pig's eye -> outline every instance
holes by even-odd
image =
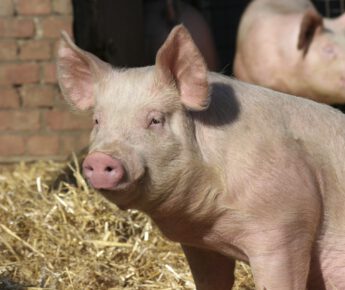
[[[98,125],[99,123],[98,119],[95,119],[94,121],[95,125]]]
[[[152,117],[150,124],[151,125],[156,125],[161,123],[161,121],[157,119],[153,118]]]
[[[151,112],[148,117],[148,127],[151,128],[159,128],[163,126],[164,122],[164,117],[162,113],[158,112]]]

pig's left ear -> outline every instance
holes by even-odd
[[[156,56],[156,68],[158,73],[158,77],[164,82],[169,83],[174,82],[179,92],[183,105],[188,109],[196,111],[201,111],[207,109],[210,101],[208,89],[207,70],[207,66],[199,50],[196,46],[191,36],[187,30],[183,25],[178,25],[172,30],[167,39],[159,50]]]
[[[317,28],[322,26],[323,24],[323,19],[321,15],[313,8],[310,8],[306,10],[304,14],[300,25],[300,29],[298,39],[298,44],[297,46],[298,50],[302,50],[305,52],[307,51],[312,40],[315,32]]]

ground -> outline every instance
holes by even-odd
[[[77,182],[76,186],[61,182],[57,189],[51,189],[54,180],[66,163],[46,162],[23,163],[0,167],[0,289],[7,290],[32,289],[76,290],[153,289],[195,289],[189,269],[183,254],[178,244],[170,242],[163,237],[147,216],[137,211],[122,211],[102,198],[99,194],[89,189],[77,168],[74,172]],[[237,279],[234,289],[254,289],[249,267],[238,262],[236,275]]]

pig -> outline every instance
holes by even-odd
[[[238,31],[236,50],[233,70],[234,74],[238,79],[256,84],[287,93],[304,97],[326,104],[345,104],[345,15],[335,19],[323,18],[309,0],[294,0],[290,1],[280,0],[253,0],[242,15]]]
[[[149,64],[154,63],[156,53],[167,37],[172,27],[179,23],[183,23],[189,31],[202,54],[208,66],[208,69],[212,71],[217,71],[219,68],[219,61],[211,29],[209,28],[208,24],[200,12],[191,5],[180,0],[174,1],[168,0],[160,1],[144,1],[144,8],[145,30],[146,57]]]
[[[57,67],[59,84],[66,99],[75,109],[93,111],[94,127],[91,134],[90,150],[83,163],[83,172],[89,184],[122,209],[137,209],[149,215],[167,238],[180,243],[185,254],[198,290],[228,290],[234,283],[235,259],[250,263],[257,290],[290,289],[345,289],[345,115],[329,106],[242,82],[208,70],[204,60],[186,28],[180,24],[174,28],[158,51],[154,66],[124,69],[114,68],[91,54],[78,48],[65,33],[58,51]]]

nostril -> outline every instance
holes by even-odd
[[[93,171],[94,170],[92,166],[84,166],[84,169],[88,171]]]
[[[106,173],[107,171],[108,173],[113,171],[115,169],[113,167],[109,166],[108,165],[105,169]]]
[[[92,166],[88,165],[84,165],[83,168],[83,172],[86,177],[91,178],[92,175],[93,177],[94,169]]]

